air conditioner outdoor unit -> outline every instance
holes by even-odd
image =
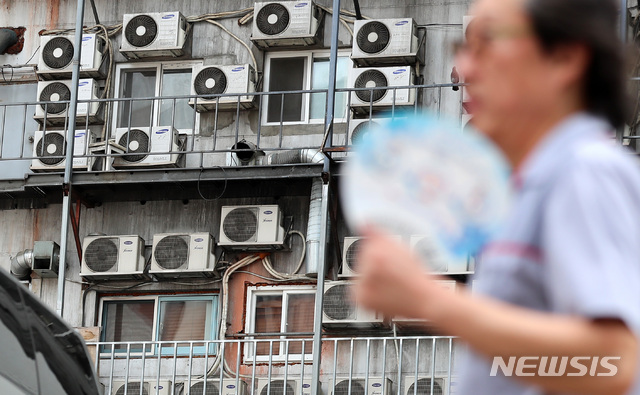
[[[172,383],[169,381],[160,380],[162,381],[150,380],[142,382],[138,381],[130,381],[126,383],[122,381],[116,381],[114,380],[111,387],[112,389],[111,395],[137,395],[142,393],[144,395],[170,395],[172,392]]]
[[[144,253],[144,241],[140,236],[134,235],[126,235],[124,236],[89,236],[84,238],[81,271],[80,275],[86,278],[96,280],[131,278],[137,279],[142,278],[145,264]]]
[[[158,13],[132,14],[125,14],[123,20],[123,34],[120,52],[129,59],[136,59],[148,57],[178,57],[184,55],[184,49],[187,36],[187,27],[188,23],[185,17],[179,12],[160,12]]]
[[[270,382],[268,379],[258,379],[258,392],[254,395],[286,395],[298,395],[311,395],[312,379],[306,379],[300,380],[300,378],[288,378],[285,386],[285,380],[280,378],[272,378]]]
[[[153,242],[151,267],[149,273],[156,275],[158,277],[176,278],[181,277],[211,277],[216,274],[215,269],[214,242],[213,237],[208,233],[194,233],[190,234],[180,233],[154,234]]]
[[[221,221],[219,243],[220,246],[236,250],[253,250],[280,249],[284,248],[285,231],[282,225],[282,213],[280,209],[277,205],[251,205],[249,206],[223,206],[221,213]]]
[[[410,247],[423,261],[427,265],[429,270],[434,273],[449,274],[465,274],[469,273],[468,264],[468,258],[466,257],[453,260],[449,259],[438,252],[434,245],[431,237],[422,235],[418,236],[415,235],[410,237]]]
[[[68,109],[70,104],[72,80],[62,80],[60,81],[42,81],[38,82],[37,92],[39,104],[36,107],[34,119],[41,124],[50,124],[67,125],[69,114]],[[85,125],[87,116],[89,117],[89,124],[101,123],[103,121],[100,112],[100,102],[80,102],[77,104],[76,119],[76,125]],[[94,79],[80,79],[78,86],[78,101],[95,100],[99,99],[99,87],[97,83]]]
[[[37,74],[44,79],[48,80],[53,79],[70,79],[72,75],[72,64],[74,53],[74,45],[75,37],[72,35],[45,35],[40,37],[40,57],[38,63]],[[96,34],[83,34],[82,41],[80,68],[80,78],[93,78],[100,79],[106,77],[108,64],[105,55],[106,44],[104,38]]]
[[[238,107],[241,109],[249,109],[255,107],[255,96],[245,94],[255,92],[255,82],[256,80],[254,68],[248,64],[243,65],[227,66],[199,66],[194,68],[192,76],[191,95],[215,95],[244,94],[240,96],[199,97],[190,99],[189,105],[196,108],[200,112],[220,110],[218,111],[236,111]]]
[[[255,2],[254,7],[253,29],[251,39],[257,47],[264,49],[271,47],[294,46],[308,46],[320,43],[321,39],[321,25],[323,13],[311,0],[296,1]]]
[[[342,262],[342,273],[338,276],[346,278],[350,277],[354,277],[358,275],[357,266],[357,256],[361,243],[364,239],[360,237],[345,237],[343,245]],[[401,240],[401,236],[390,236],[399,241]]]
[[[112,165],[115,169],[140,167],[144,168],[155,167],[177,167],[180,154],[180,143],[177,130],[170,126],[149,128],[147,127],[131,128],[120,128],[116,129],[115,142],[124,149],[125,156],[115,157]]]
[[[382,317],[378,317],[376,313],[365,310],[357,305],[352,297],[350,289],[353,283],[346,281],[336,281],[338,282],[327,283],[325,287],[323,305],[323,326],[327,327],[378,326],[383,323]]]
[[[66,137],[67,131],[36,131],[34,136],[33,153],[33,158],[30,168],[33,172],[48,171],[55,171],[64,170],[66,161],[64,157],[66,154]],[[74,149],[73,168],[76,170],[91,170],[91,169],[96,158],[85,156],[89,153],[88,148],[89,144],[95,143],[95,138],[90,130],[76,130],[74,138]]]
[[[401,67],[363,68],[355,68],[351,70],[349,86],[353,88],[369,88],[370,90],[358,90],[352,93],[350,106],[356,113],[367,113],[372,106],[374,110],[381,109],[389,109],[393,107],[395,101],[395,107],[408,106],[414,105],[416,96],[416,90],[411,88],[400,89],[370,89],[372,88],[389,88],[411,86],[414,84],[415,74],[413,68],[409,66]]]
[[[183,385],[182,395],[203,395],[207,394],[224,395],[244,395],[249,394],[247,383],[241,380],[236,381],[236,379],[222,379],[222,386],[219,379],[214,379],[206,380],[198,379],[194,380],[192,379],[190,383],[186,380]]]
[[[354,26],[354,35],[351,59],[357,64],[361,66],[400,65],[414,64],[421,59],[418,55],[420,51],[417,25],[412,18],[397,19],[356,20]]]
[[[433,378],[429,377],[418,376],[417,381],[415,375],[411,374],[404,377],[404,395],[455,395],[455,378],[451,376],[451,381],[449,386],[447,377],[437,377]]]
[[[392,390],[392,381],[387,377],[384,381],[381,377],[369,376],[368,380],[364,378],[336,378],[335,386],[332,379],[330,383],[330,395],[347,395],[351,394],[370,395],[393,395]]]
[[[351,119],[349,122],[349,138],[350,144],[357,144],[363,141],[371,130],[372,129],[380,126],[379,120],[366,118],[367,119]]]

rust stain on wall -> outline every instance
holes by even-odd
[[[59,19],[59,14],[60,10],[61,2],[60,0],[48,0],[48,9],[49,13],[47,23],[48,29],[53,29],[58,27]]]

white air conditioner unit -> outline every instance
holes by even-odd
[[[96,280],[130,278],[142,278],[145,264],[144,253],[144,241],[140,236],[134,235],[127,235],[123,236],[89,236],[84,238],[81,271],[80,275],[85,278]]]
[[[258,391],[254,395],[285,395],[285,387],[286,389],[286,395],[311,395],[312,379],[303,379],[302,381],[298,378],[293,379],[289,377],[286,381],[282,378],[272,378],[270,382],[268,379],[258,379]]]
[[[198,97],[197,100],[193,98],[189,100],[189,105],[196,108],[200,112],[220,110],[218,111],[236,111],[239,106],[242,109],[249,109],[255,107],[255,96],[245,94],[255,92],[255,84],[256,80],[254,68],[248,64],[243,65],[227,66],[201,66],[195,67],[192,74],[191,95],[197,95],[201,96],[212,95],[217,95],[244,94],[240,96]]]
[[[434,247],[434,243],[432,237],[421,235],[419,236],[411,236],[410,241],[410,247],[419,258],[427,265],[429,270],[434,273],[447,274],[465,274],[469,273],[468,264],[469,259],[466,257],[453,260],[444,256]]]
[[[178,57],[184,55],[184,49],[187,36],[187,19],[179,12],[161,12],[159,13],[131,14],[125,14],[123,20],[123,27],[122,40],[120,51],[125,56],[130,59],[136,59],[148,57]]]
[[[68,122],[69,113],[68,109],[70,104],[72,83],[72,80],[62,80],[60,81],[42,81],[38,82],[37,95],[39,103],[36,107],[34,119],[40,123],[66,125]],[[100,123],[103,121],[100,113],[100,102],[80,102],[77,104],[76,119],[76,125],[85,125],[87,116],[89,117],[89,124]],[[78,86],[78,101],[93,100],[99,99],[99,87],[97,82],[93,79],[80,79]]]
[[[149,273],[161,277],[177,278],[180,277],[211,277],[216,274],[215,269],[214,242],[213,237],[208,233],[194,233],[190,234],[178,233],[154,234],[153,243],[151,267]]]
[[[392,381],[387,377],[384,381],[381,377],[369,376],[368,379],[362,378],[337,378],[334,386],[333,380],[330,381],[330,395],[347,395],[351,394],[370,395],[393,395],[392,390]]]
[[[219,379],[211,379],[207,380],[197,379],[192,379],[191,382],[185,381],[183,385],[182,395],[201,395],[205,394],[228,395],[248,395],[249,393],[246,382],[245,381],[233,379],[222,379],[222,386]]]
[[[144,168],[155,167],[177,167],[180,154],[180,143],[177,130],[170,126],[162,126],[150,128],[146,127],[130,128],[120,128],[116,129],[115,142],[124,149],[125,156],[115,157],[112,165],[115,169],[140,167]]]
[[[34,136],[33,153],[33,158],[30,168],[33,172],[42,171],[49,171],[64,170],[66,161],[64,157],[66,154],[66,135],[67,131],[36,131]],[[90,130],[76,130],[74,138],[74,148],[73,169],[78,170],[91,170],[94,162],[95,158],[84,156],[89,153],[88,146],[94,142],[95,138]]]
[[[248,206],[223,206],[221,213],[221,221],[219,243],[220,246],[236,250],[253,250],[280,249],[284,248],[284,240],[285,236],[282,224],[282,213],[280,209],[277,205],[252,205]]]
[[[357,144],[365,139],[371,130],[372,129],[380,126],[379,120],[366,118],[367,119],[351,119],[349,122],[349,140],[351,144]]]
[[[251,39],[257,47],[264,49],[271,47],[294,46],[308,46],[320,43],[322,29],[320,29],[323,13],[311,0],[304,0],[300,1],[255,2],[254,7],[253,27]]]
[[[412,18],[397,19],[355,20],[351,60],[361,66],[395,65],[405,65],[414,64],[420,60],[419,53],[419,42],[417,25]]]
[[[367,113],[371,106],[374,110],[383,109],[391,109],[394,105],[397,107],[414,105],[416,96],[416,89],[411,88],[399,89],[392,89],[395,87],[413,86],[415,77],[414,69],[409,66],[404,66],[400,67],[364,68],[355,68],[351,70],[349,86],[353,88],[369,88],[370,90],[357,90],[352,93],[350,106],[356,113]],[[388,88],[386,89],[371,89],[372,88]]]
[[[119,381],[113,380],[111,388],[112,388],[111,395],[136,395],[140,394],[147,395],[168,395],[172,394],[172,383],[169,381],[160,380],[162,381],[150,380],[142,382],[138,381],[128,381],[125,386],[125,381]]]
[[[357,256],[359,249],[360,244],[364,239],[360,237],[345,237],[343,245],[342,262],[342,273],[338,276],[345,278],[354,277],[358,275],[357,268]],[[390,236],[399,241],[401,240],[401,236]]]
[[[456,382],[456,378],[452,375],[450,383],[446,377],[436,377],[432,379],[431,377],[418,376],[417,381],[415,375],[409,374],[404,377],[404,389],[403,394],[406,395],[456,395],[456,390],[455,386]]]
[[[378,317],[375,312],[368,311],[358,306],[353,299],[350,288],[353,283],[346,281],[337,281],[335,282],[327,283],[325,287],[323,305],[323,326],[327,327],[378,326],[383,323],[382,317]]]
[[[44,79],[70,79],[72,75],[75,36],[71,35],[45,35],[40,38],[40,56],[38,64],[37,74]],[[100,79],[106,77],[108,64],[105,56],[106,44],[104,39],[96,34],[83,34],[82,41],[80,68],[80,78],[95,78]]]

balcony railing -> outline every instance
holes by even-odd
[[[226,394],[243,395],[298,395],[310,393],[312,362],[310,358],[312,339],[247,339],[215,341],[144,342],[126,343],[90,343],[89,348],[95,355],[95,363],[100,381],[105,387],[105,394],[114,394],[120,389],[123,394],[145,393],[154,394],[210,394],[213,388],[205,391],[204,385],[217,387],[222,382]],[[424,336],[420,337],[385,337],[323,338],[320,383],[321,393],[327,394],[356,395],[371,394],[370,388],[383,395],[402,395],[455,394],[455,375],[453,369],[460,347],[452,337]],[[262,350],[264,358],[253,358],[256,350]],[[204,348],[211,351],[203,353]]]
[[[192,169],[237,165],[229,155],[244,156],[259,152],[263,160],[251,161],[252,165],[276,165],[263,158],[271,153],[288,150],[309,150],[322,151],[336,159],[344,157],[349,149],[355,125],[367,119],[395,117],[424,110],[439,114],[443,111],[443,100],[445,95],[450,108],[448,116],[460,117],[461,93],[451,91],[452,84],[382,88],[338,89],[337,93],[345,107],[356,106],[358,92],[367,92],[370,96],[382,89],[386,90],[386,104],[382,106],[375,102],[361,103],[355,112],[346,110],[344,118],[335,120],[333,129],[325,130],[326,119],[309,119],[311,97],[320,102],[325,103],[327,90],[309,90],[278,92],[258,92],[247,94],[224,94],[208,96],[183,96],[80,100],[76,131],[92,130],[93,139],[84,146],[76,149],[74,157],[79,159],[74,171],[105,172],[140,170],[166,166],[149,163],[137,166],[132,159],[149,156],[170,158],[169,164],[179,168]],[[66,135],[69,120],[67,108],[69,101],[0,104],[0,166],[5,162],[22,162],[27,174],[32,172],[29,167],[32,161],[45,157],[48,165],[33,168],[33,172],[44,171],[63,173],[65,150],[53,144],[37,144],[51,133]],[[178,129],[179,135],[173,147],[162,149],[132,145],[128,134],[127,140],[118,139],[116,125],[127,131],[140,124],[131,125],[134,106],[144,104],[149,112],[148,127],[160,126],[170,130],[176,126],[176,113],[188,100],[196,108],[207,102],[211,111],[204,113],[193,112],[192,126],[186,129]],[[303,104],[302,122],[284,122],[285,97],[298,94]],[[238,100],[231,111],[221,111],[219,104],[230,98],[238,98],[248,95],[252,96],[254,109],[250,116],[243,116],[247,102]],[[273,103],[280,101],[280,116],[278,122],[264,122],[265,101]],[[165,119],[170,108],[170,120],[161,126],[158,121],[160,106],[164,109]],[[51,105],[64,108],[58,115],[47,114]],[[396,96],[406,96],[411,91],[409,103],[396,103]],[[37,123],[31,120],[37,111]],[[129,108],[123,113],[114,109]],[[125,165],[116,166],[124,160]]]

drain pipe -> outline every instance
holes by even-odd
[[[11,259],[10,271],[12,275],[20,280],[27,280],[30,276],[33,266],[33,249],[27,249],[19,253]]]
[[[8,29],[0,29],[0,54],[4,53],[10,47],[14,45],[18,42],[18,37],[16,33],[12,30]]]

